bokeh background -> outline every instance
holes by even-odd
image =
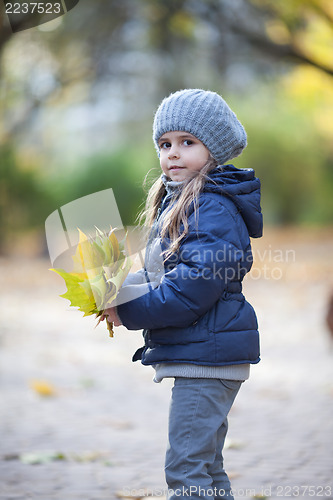
[[[221,92],[247,128],[250,146],[234,164],[254,168],[262,180],[265,222],[273,224],[330,224],[333,218],[333,169],[332,165],[333,133],[333,86],[332,35],[333,15],[331,2],[322,0],[292,1],[247,0],[189,1],[129,0],[119,1],[99,0],[90,3],[82,1],[73,11],[39,27],[12,34],[2,5],[0,41],[1,71],[0,101],[1,105],[0,151],[1,157],[1,201],[0,210],[2,251],[10,253],[16,237],[31,234],[39,241],[39,248],[43,248],[43,226],[46,216],[59,206],[76,198],[109,187],[113,187],[125,223],[133,222],[144,195],[141,185],[146,172],[158,166],[151,139],[151,128],[153,113],[161,99],[172,91],[187,87],[202,87]]]
[[[248,296],[257,310],[262,332],[263,359],[242,401],[255,401],[249,445],[240,451],[249,461],[240,461],[236,445],[229,448],[236,486],[254,485],[259,493],[263,484],[298,484],[300,469],[309,479],[309,470],[317,470],[305,484],[326,481],[333,466],[325,445],[332,442],[332,427],[327,412],[333,401],[330,336],[327,318],[333,281],[333,3],[329,0],[98,0],[81,2],[65,15],[38,27],[12,34],[4,9],[4,3],[0,3],[0,253],[0,355],[2,360],[3,428],[6,437],[0,457],[0,469],[6,478],[2,500],[20,492],[23,498],[51,498],[49,488],[58,483],[59,499],[95,498],[94,494],[70,490],[76,480],[88,490],[93,484],[101,499],[122,487],[146,487],[162,485],[162,463],[169,385],[151,388],[151,374],[141,367],[130,365],[131,349],[140,344],[140,335],[115,339],[111,347],[100,327],[93,333],[93,323],[71,311],[58,294],[64,291],[59,279],[50,273],[44,227],[46,217],[62,205],[88,194],[112,187],[124,224],[133,224],[147,194],[142,185],[148,171],[151,179],[160,172],[151,137],[153,113],[163,96],[184,87],[206,87],[222,94],[247,129],[249,146],[234,163],[237,167],[253,168],[262,181],[262,203],[265,225],[264,239],[254,242],[256,272],[246,282]],[[66,461],[66,472],[47,468],[48,483],[42,481],[41,469],[23,468],[33,461],[32,452],[41,467],[50,467],[56,461]],[[242,432],[247,405],[243,403],[236,412],[234,441]],[[141,452],[148,426],[157,447],[143,459]],[[108,475],[100,470],[109,454],[115,454],[116,467]],[[136,419],[131,405],[124,398],[135,384],[141,387],[134,398]],[[271,450],[280,443],[279,430],[289,437],[275,459]],[[157,425],[151,401],[160,401],[162,409]],[[288,423],[279,419],[276,413],[291,407]],[[311,435],[298,431],[307,425],[312,420]],[[27,412],[24,427],[14,418]],[[264,447],[257,424],[263,431],[268,445]],[[261,463],[262,477],[252,464]],[[308,382],[309,370],[315,378]],[[84,455],[86,448],[96,451]]]

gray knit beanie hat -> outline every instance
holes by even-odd
[[[159,153],[158,140],[164,133],[172,131],[185,131],[190,133],[196,137],[205,145],[212,155],[221,165],[235,157],[239,156],[247,144],[247,138],[245,130],[233,111],[229,107],[222,97],[215,92],[198,89],[184,89],[171,94],[162,101],[155,114],[153,126],[153,139],[157,150]]]

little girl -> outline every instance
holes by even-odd
[[[165,470],[169,499],[233,499],[231,486],[223,465],[222,451],[227,431],[227,416],[243,381],[249,378],[249,366],[259,362],[259,345],[256,314],[242,293],[242,280],[253,264],[249,237],[260,237],[262,233],[262,218],[260,206],[260,184],[252,169],[238,169],[226,162],[241,154],[247,143],[246,131],[225,101],[216,93],[199,89],[187,89],[173,93],[162,101],[154,117],[153,136],[163,174],[150,189],[145,210],[146,222],[151,227],[145,260],[145,268],[127,278],[121,291],[123,295],[120,305],[107,309],[105,313],[116,326],[122,324],[129,330],[144,329],[144,346],[136,352],[133,359],[155,368],[155,381],[159,382],[166,377],[174,378],[169,419],[169,443],[166,455]],[[154,269],[157,248],[162,248],[162,269]]]

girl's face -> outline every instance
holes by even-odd
[[[210,153],[204,144],[198,139],[190,133],[182,131],[171,131],[162,135],[158,142],[160,150],[160,163],[163,173],[173,181],[183,181],[191,177],[205,165],[210,157]]]

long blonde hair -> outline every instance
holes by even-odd
[[[190,206],[193,206],[195,216],[197,211],[199,196],[202,191],[207,178],[207,173],[218,165],[217,161],[211,157],[203,167],[191,177],[185,180],[182,188],[176,191],[161,222],[160,235],[162,239],[166,237],[170,238],[170,245],[168,249],[165,253],[165,258],[167,258],[178,250],[182,241],[188,232],[188,219]],[[144,210],[140,216],[140,222],[144,221],[148,228],[152,226],[158,214],[161,203],[166,193],[166,188],[161,178],[159,178],[154,183],[149,190]]]

